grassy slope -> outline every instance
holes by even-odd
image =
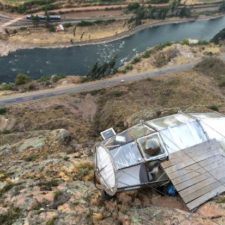
[[[172,74],[165,77],[145,80],[128,85],[97,91],[87,94],[82,94],[74,96],[66,96],[55,99],[51,99],[40,102],[36,102],[28,105],[14,106],[9,109],[7,117],[16,119],[16,121],[12,131],[22,131],[63,128],[69,129],[80,142],[84,142],[98,135],[100,131],[112,126],[119,130],[139,121],[139,119],[148,119],[170,109],[175,112],[180,109],[185,110],[206,110],[207,107],[216,106],[223,111],[224,99],[223,89],[216,80],[210,76],[203,75],[202,72],[191,71],[186,73],[176,74]]]

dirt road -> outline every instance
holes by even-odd
[[[96,81],[79,84],[53,89],[44,90],[25,93],[21,94],[17,94],[9,96],[4,97],[0,97],[0,106],[15,105],[15,104],[26,103],[32,101],[39,100],[52,97],[68,94],[72,94],[88,92],[121,85],[126,84],[133,82],[142,80],[159,76],[163,76],[172,73],[182,72],[187,71],[193,68],[199,60],[195,60],[195,62],[187,64],[179,65],[172,66],[160,69],[155,70],[155,71],[137,74],[128,74]]]

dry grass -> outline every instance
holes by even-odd
[[[98,101],[99,108],[97,114],[96,113],[95,128],[96,134],[105,129],[112,126],[120,130],[129,125],[131,117],[135,114],[142,115],[142,111],[149,111],[155,112],[170,108],[182,109],[184,110],[188,108],[193,109],[200,105],[207,106],[224,104],[224,98],[215,82],[209,77],[204,76],[192,71],[187,73],[175,74],[164,77],[146,80],[128,85],[129,86],[118,87],[108,90],[103,94],[99,96]],[[116,96],[112,97],[112,94],[116,91],[123,91],[122,95],[118,97]],[[202,109],[206,111],[206,107]]]
[[[134,60],[129,63],[125,66],[121,68],[122,71],[127,69],[131,73],[135,73],[142,72],[151,71],[157,68],[160,68],[164,66],[173,65],[177,65],[184,64],[192,62],[197,58],[203,57],[209,55],[218,55],[221,51],[220,47],[217,45],[213,44],[209,43],[211,44],[203,45],[189,45],[177,44],[173,44],[169,46],[166,46],[159,50],[157,49],[157,45],[154,49],[148,50],[144,53],[142,55],[138,56],[136,62]]]
[[[117,131],[122,130],[131,124],[140,120],[138,119],[148,119],[154,116],[160,115],[164,111],[174,112],[180,109],[193,111],[197,110],[204,111],[209,110],[214,106],[220,111],[224,112],[224,95],[216,80],[212,77],[193,71],[177,74],[173,74],[163,77],[145,80],[127,85],[79,95],[67,96],[40,101],[19,106],[10,107],[6,116],[10,119],[16,119],[14,126],[9,132],[28,131],[64,128],[69,130],[74,138],[80,143],[86,143],[94,140],[99,137],[99,132],[110,127],[114,127]],[[4,138],[8,137],[10,141],[14,137],[8,133]]]
[[[30,30],[24,31],[20,31],[16,34],[9,37],[9,43],[25,44],[40,45],[40,46],[58,44],[70,44],[74,42],[95,40],[110,37],[119,34],[123,32],[128,31],[127,25],[124,26],[124,22],[119,22],[114,22],[107,25],[95,25],[75,28],[74,26],[72,27],[66,28],[64,32],[50,32],[45,28],[35,28]]]

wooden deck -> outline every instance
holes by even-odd
[[[215,140],[211,140],[175,153],[171,154],[168,161],[161,163],[162,166],[165,171],[181,197],[186,204],[189,209],[192,210],[196,208],[205,202],[223,192],[225,192],[225,155],[222,149],[220,144]]]

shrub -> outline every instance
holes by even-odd
[[[14,86],[14,84],[10,83],[5,83],[0,86],[0,90],[13,90]]]
[[[53,187],[55,187],[59,185],[59,181],[57,180],[51,180],[47,181],[41,181],[39,184],[41,191],[51,191]]]
[[[74,25],[71,23],[65,23],[64,26],[66,28],[72,27]]]
[[[140,6],[140,4],[136,2],[137,3],[130,3],[127,8],[128,11],[132,11],[137,10]]]
[[[47,75],[49,76],[41,76],[38,80],[38,82],[49,82],[51,78],[51,76]]]
[[[131,62],[131,64],[135,64],[139,62],[140,62],[141,58],[140,60],[140,57],[135,57]]]
[[[189,45],[189,40],[186,39],[182,41],[181,44],[184,45]]]
[[[145,51],[143,54],[143,58],[149,58],[151,53],[151,51],[149,50]]]
[[[24,158],[24,161],[28,162],[35,161],[37,159],[38,155],[33,154],[31,155],[30,155]]]
[[[17,74],[15,81],[15,84],[18,85],[22,85],[28,83],[30,81],[30,77],[28,75],[24,74]]]
[[[48,28],[49,32],[56,32],[56,29],[54,25],[49,25]]]
[[[103,25],[107,25],[112,23],[115,22],[115,19],[111,19],[107,20],[102,20],[90,21],[86,21],[82,20],[81,22],[77,24],[77,26],[81,26],[82,27],[86,26],[101,25],[101,24]]]
[[[219,8],[220,13],[221,12],[225,12],[225,1],[223,1]]]
[[[12,189],[14,185],[12,184],[14,183],[7,183],[0,191],[0,197],[1,197],[7,192]],[[3,223],[0,223],[0,225],[1,224]],[[1,218],[0,220],[1,221]]]
[[[106,62],[102,63],[104,64],[100,64],[97,62],[95,63],[90,71],[86,76],[87,78],[91,80],[95,80],[100,79],[109,75],[111,75],[115,73],[116,69],[115,70],[116,62],[116,57],[113,57],[110,61]]]
[[[180,17],[190,17],[191,16],[191,12],[190,8],[184,7],[182,7],[179,14]]]
[[[57,218],[55,217],[53,217],[53,218],[48,221],[47,221],[46,225],[54,225]]]
[[[154,4],[158,4],[167,3],[170,1],[168,0],[150,0],[150,3]]]
[[[35,83],[31,83],[27,85],[26,89],[29,91],[36,90],[37,88],[37,87]]]
[[[167,43],[156,45],[158,46],[154,46],[156,47],[153,49],[158,51],[164,49],[164,48],[172,45],[174,43],[170,42],[165,42]]]
[[[215,105],[210,105],[212,106],[208,106],[208,108],[214,111],[219,111],[219,107]]]
[[[225,87],[225,80],[223,80],[219,82],[219,87]]]
[[[2,214],[0,216],[0,224],[3,225],[9,225],[14,224],[15,221],[19,218],[21,214],[21,210],[18,208],[11,207],[7,212],[8,213]]]
[[[97,20],[92,23],[96,24],[100,24],[107,25],[112,23],[115,22],[115,19],[110,19],[108,20]]]
[[[110,93],[109,94],[110,97],[120,97],[124,95],[126,93],[124,91],[116,90],[114,91],[113,91]]]
[[[217,44],[221,41],[224,41],[225,39],[225,29],[223,29],[215,35],[211,40],[211,42],[213,42]]]
[[[51,81],[55,83],[56,82],[60,80],[61,79],[65,78],[65,75],[52,75],[51,77]]]
[[[133,68],[133,66],[131,65],[127,65],[125,68],[126,71],[132,70]]]
[[[0,115],[2,115],[6,113],[7,111],[7,109],[5,108],[1,108],[0,106]]]
[[[198,44],[201,45],[205,45],[209,44],[209,42],[204,40],[200,40],[199,42],[198,40]]]
[[[81,27],[85,26],[89,26],[94,25],[94,23],[89,21],[85,21],[83,20],[77,24],[77,26],[81,26]]]

